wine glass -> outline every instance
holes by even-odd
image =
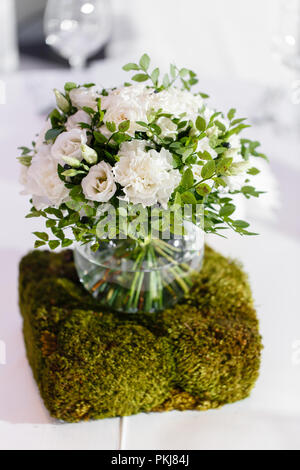
[[[46,44],[52,47],[63,57],[68,59],[70,66],[75,69],[81,69],[85,67],[88,57],[98,51],[107,41],[111,32],[112,20],[111,4],[110,0],[48,0],[45,13],[44,22],[44,28],[46,40]]]
[[[281,0],[280,4],[278,28],[272,39],[273,56],[289,69],[300,71],[300,0]]]
[[[252,121],[256,124],[271,124],[276,132],[284,133],[296,130],[298,134],[299,122],[299,111],[292,105],[297,104],[294,97],[299,95],[299,80],[297,80],[300,69],[300,0],[281,0],[277,5],[277,19],[275,29],[271,39],[271,52],[274,59],[284,67],[285,73],[282,77],[286,76],[285,83],[278,84],[277,86],[271,86],[265,89],[256,107],[259,111],[259,115],[256,110],[252,117]]]

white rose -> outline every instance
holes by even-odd
[[[163,149],[159,152],[153,149],[146,152],[145,149],[147,142],[143,141],[135,141],[122,144],[119,154],[120,159],[113,169],[116,181],[123,186],[126,201],[135,204],[141,204],[145,207],[154,205],[159,203],[166,208],[171,195],[176,187],[178,186],[181,180],[181,176],[179,171],[173,169],[172,162],[172,155],[168,150]]]
[[[82,180],[82,184],[83,192],[85,196],[88,200],[100,202],[108,202],[114,195],[117,189],[112,171],[112,167],[106,162],[103,161],[98,164],[92,167],[91,168],[87,176]]]
[[[74,114],[69,117],[66,123],[66,127],[67,131],[70,131],[74,129],[81,129],[81,127],[78,123],[84,123],[90,125],[91,123],[91,118],[85,111],[81,110],[79,110]]]
[[[59,207],[64,202],[68,199],[68,191],[59,177],[57,171],[57,164],[53,159],[49,151],[49,146],[45,145],[40,148],[37,154],[33,157],[31,166],[24,170],[22,166],[21,183],[25,186],[22,194],[32,195],[33,200],[33,204],[36,209],[40,210],[46,207],[51,206]]]
[[[57,138],[51,149],[51,153],[54,159],[57,163],[64,164],[64,157],[69,157],[74,158],[80,161],[83,159],[81,148],[81,145],[87,143],[87,138],[86,131],[77,129],[73,129],[73,130],[60,134]]]
[[[84,107],[89,107],[96,110],[97,108],[97,99],[100,97],[97,92],[95,87],[85,88],[87,87],[79,87],[81,88],[76,88],[71,90],[69,94],[72,103],[74,107],[80,109]]]

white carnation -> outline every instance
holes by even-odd
[[[116,191],[116,185],[114,181],[114,177],[112,171],[112,167],[106,162],[103,161],[98,164],[92,167],[91,168],[88,174],[82,181],[82,186],[85,197],[89,200],[93,201],[104,202],[108,202],[114,195]]]
[[[154,205],[159,203],[166,208],[171,195],[176,187],[178,186],[181,180],[181,176],[179,171],[173,169],[172,162],[172,154],[167,150],[163,149],[159,152],[153,149],[146,152],[145,147],[148,143],[144,141],[134,141],[122,144],[119,154],[120,159],[113,169],[115,179],[123,188],[125,195],[125,200],[134,204],[141,204],[145,207]]]
[[[71,90],[69,94],[72,103],[75,108],[81,109],[84,107],[89,107],[96,110],[97,108],[97,99],[100,97],[97,92],[95,87],[85,88],[87,87],[79,87],[81,88],[76,88]]]
[[[91,123],[91,118],[85,111],[81,110],[79,110],[74,114],[69,117],[66,123],[66,127],[67,131],[70,131],[74,129],[81,129],[81,127],[78,123],[84,123],[90,125]]]
[[[57,171],[57,164],[52,157],[49,150],[50,146],[44,145],[39,150],[32,160],[31,166],[26,168],[22,166],[21,182],[24,186],[24,190],[22,194],[31,195],[33,200],[33,206],[38,210],[51,206],[59,207],[64,202],[68,199],[68,191],[59,177]]]
[[[204,101],[200,95],[194,95],[190,92],[186,90],[182,90],[173,87],[166,90],[164,90],[158,93],[153,93],[151,97],[151,102],[150,107],[157,111],[161,109],[165,112],[172,114],[178,117],[182,114],[186,112],[186,118],[189,119],[195,120],[199,113],[199,110],[203,107]]]
[[[118,126],[122,121],[130,120],[130,127],[127,133],[133,137],[136,131],[145,130],[144,128],[135,123],[139,121],[147,122],[147,114],[150,107],[150,100],[153,90],[146,88],[144,85],[138,84],[130,86],[118,88],[109,92],[108,96],[102,97],[102,109],[106,110],[104,122],[113,122]],[[105,128],[100,130],[105,134],[110,135],[110,132]]]
[[[51,153],[54,159],[57,163],[64,164],[64,157],[69,157],[74,158],[80,161],[83,159],[81,148],[81,145],[87,143],[87,138],[86,131],[78,129],[73,129],[73,130],[60,134],[57,138],[51,149]]]

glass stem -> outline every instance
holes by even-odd
[[[74,70],[83,70],[86,66],[86,58],[81,56],[73,56],[69,59],[69,63],[70,67]]]

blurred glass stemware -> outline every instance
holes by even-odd
[[[81,69],[85,67],[87,59],[105,45],[110,35],[112,24],[112,19],[111,2],[108,0],[48,0],[44,20],[44,30],[47,44],[57,51],[60,55],[68,60],[71,67],[75,69]]]
[[[294,131],[298,132],[300,116],[299,111],[294,105],[300,103],[300,99],[296,104],[294,97],[298,95],[296,87],[299,88],[300,56],[300,0],[279,0],[277,13],[278,15],[274,32],[271,39],[271,52],[274,59],[284,67],[286,74],[286,78],[276,86],[270,86],[264,92],[258,106],[260,114],[255,113],[252,120],[256,124],[266,124],[270,123],[278,132]]]

